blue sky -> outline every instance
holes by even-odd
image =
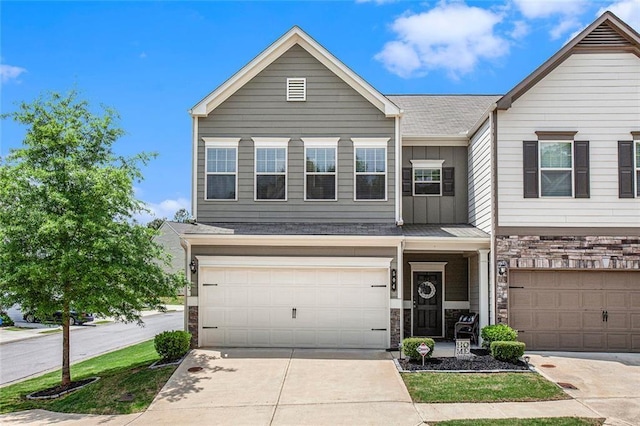
[[[411,2],[407,1],[356,1],[319,2],[89,2],[71,1],[64,2],[0,1],[0,89],[2,113],[13,110],[17,102],[32,100],[46,90],[65,92],[76,87],[93,105],[105,104],[119,110],[122,126],[128,134],[117,143],[119,153],[131,154],[142,151],[156,151],[160,156],[144,169],[145,180],[137,185],[138,197],[148,203],[153,215],[171,217],[178,208],[190,206],[190,118],[186,111],[296,24],[384,94],[429,93],[502,94],[514,86],[607,8],[638,30],[640,26],[640,0],[532,0]],[[0,156],[20,145],[25,129],[7,121],[1,123]]]

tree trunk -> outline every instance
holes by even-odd
[[[69,327],[70,310],[68,302],[65,301],[63,306],[62,317],[63,339],[62,364],[62,372],[61,385],[64,386],[71,384],[70,363],[70,325]]]

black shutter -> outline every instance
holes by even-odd
[[[411,196],[413,195],[412,186],[412,167],[402,168],[402,195],[405,196]]]
[[[618,158],[619,168],[618,172],[619,198],[634,198],[634,190],[633,149],[633,141],[618,141]]]
[[[589,159],[589,141],[574,141],[574,176],[575,198],[590,198],[590,182]]]
[[[454,178],[454,167],[442,167],[442,196],[454,196],[455,185]]]
[[[538,141],[523,141],[523,194],[524,198],[539,198],[538,170]]]

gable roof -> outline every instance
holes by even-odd
[[[510,108],[513,102],[520,97],[574,53],[586,53],[620,51],[630,52],[640,57],[640,35],[636,31],[610,11],[606,11],[598,18],[570,41],[561,49],[500,99],[497,104],[498,109],[506,110]]]
[[[363,79],[350,69],[298,27],[295,26],[231,77],[197,104],[189,111],[192,116],[206,116],[213,110],[284,53],[296,44],[300,46],[380,110],[388,117],[400,115],[400,109]]]
[[[498,95],[388,95],[387,97],[403,110],[402,126],[401,130],[403,138],[455,137],[462,138],[470,137],[469,133],[489,109],[502,96]]]

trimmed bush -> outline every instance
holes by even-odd
[[[13,320],[10,318],[6,312],[0,312],[0,317],[2,320],[2,326],[13,326],[14,324]]]
[[[433,339],[424,337],[411,337],[405,338],[402,342],[402,348],[405,355],[406,356],[413,360],[421,360],[422,356],[420,354],[416,349],[424,342],[430,349],[429,353],[424,357],[428,359],[431,357],[433,353],[435,345],[435,341]]]
[[[483,340],[483,347],[489,349],[492,342],[499,341],[516,341],[518,335],[517,331],[513,329],[509,326],[505,324],[496,324],[483,327],[481,331],[481,336]]]
[[[491,355],[496,359],[501,361],[505,361],[513,363],[517,362],[519,358],[523,356],[525,349],[525,342],[509,341],[495,341],[490,344]]]
[[[189,332],[176,330],[174,331],[166,331],[156,335],[154,339],[154,348],[161,357],[163,361],[170,362],[178,360],[188,352],[190,345],[191,334]]]

